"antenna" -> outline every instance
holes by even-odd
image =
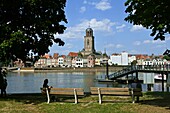
[[[90,23],[89,21],[89,26],[88,26],[90,29]]]
[[[104,48],[104,52],[106,55],[106,48]]]

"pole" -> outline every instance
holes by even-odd
[[[108,60],[106,63],[106,79],[109,79],[108,72]]]
[[[128,73],[126,76],[126,79],[127,77],[126,82],[128,86]]]
[[[164,73],[160,73],[162,74],[162,92],[164,92]]]
[[[166,85],[168,82],[168,73],[166,73]],[[169,92],[169,87],[166,86],[167,92]]]
[[[138,71],[136,71],[136,79],[138,79]]]

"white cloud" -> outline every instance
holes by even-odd
[[[153,44],[161,44],[165,43],[165,41],[155,40],[144,40],[143,43],[146,44],[150,44],[148,43]]]
[[[103,11],[106,10],[110,9],[111,7],[112,9],[110,2],[109,4],[108,0],[101,0],[100,2],[95,5],[95,8]]]
[[[170,36],[168,37],[166,37],[165,40],[166,41],[170,40]]]
[[[141,43],[140,41],[136,41],[135,40],[134,45],[138,46],[142,44]]]
[[[88,27],[90,23],[90,26],[94,31],[95,32],[101,31],[107,33],[105,34],[112,32],[113,32],[112,28],[116,23],[111,21],[111,20],[108,19],[98,20],[95,18],[94,18],[90,20],[86,20],[86,19],[81,21],[81,23],[76,25],[72,27],[68,27],[64,33],[64,34],[59,35],[55,35],[55,37],[64,38],[64,39],[77,38],[83,38],[83,36],[85,35],[85,31]]]
[[[119,32],[123,32],[124,30],[122,29],[126,27],[126,25],[124,24],[121,25],[116,27],[118,33]]]
[[[134,54],[139,54],[139,51],[135,50],[130,50],[129,53]]]
[[[82,2],[85,4],[89,3],[85,0]]]
[[[122,48],[124,46],[120,44],[116,44],[116,46],[114,47],[118,48]]]
[[[142,43],[147,44],[152,42],[149,40],[144,40],[144,42]]]
[[[109,9],[112,8],[112,7],[108,0],[102,0],[98,2],[89,2],[86,0],[84,0],[83,3],[86,4],[90,5],[95,6],[96,9],[104,11]]]
[[[85,8],[84,6],[80,8],[80,13],[84,13],[86,10],[86,6]]]
[[[165,41],[157,40],[153,40],[152,43],[160,44],[165,43]]]
[[[67,49],[68,48],[69,49],[74,47],[75,46],[69,43],[65,43],[67,44],[65,45]]]
[[[127,25],[123,24],[121,26],[117,26],[116,29],[121,29],[125,27]]]
[[[145,28],[141,25],[134,25],[130,30],[131,32],[136,31],[138,31],[143,29]]]
[[[118,44],[114,45],[116,44],[108,44],[103,47],[105,48],[122,48],[123,46],[124,45]]]
[[[94,18],[95,19],[92,19],[89,21],[92,28],[94,28],[94,30],[99,31],[107,32],[111,32],[112,31],[112,27],[117,23],[113,22],[110,22],[112,21],[108,19],[104,19],[100,21],[99,21]]]
[[[107,48],[114,48],[116,46],[113,44],[108,44],[103,47]]]

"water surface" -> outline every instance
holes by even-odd
[[[15,73],[9,72],[7,76],[8,84],[7,91],[8,95],[10,93],[40,93],[40,87],[42,87],[44,79],[49,79],[49,86],[64,88],[68,87],[73,88],[73,87],[78,88],[84,88],[85,92],[89,92],[89,88],[92,87],[124,87],[128,85],[124,84],[106,83],[100,83],[95,79],[100,77],[104,77],[105,73],[103,72],[63,72],[55,72],[39,73],[25,72],[21,72]],[[161,83],[155,83],[154,86],[153,90],[156,91],[161,91],[162,85]],[[143,91],[147,91],[147,86],[146,84],[142,84]],[[164,88],[165,90],[167,89],[165,88]]]

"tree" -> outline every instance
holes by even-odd
[[[131,63],[131,65],[136,65],[137,64],[137,60],[133,60]]]
[[[64,7],[65,9],[66,0],[1,0],[0,3],[0,62],[5,61],[9,59],[12,59],[19,58],[25,61],[27,57],[30,56],[31,52],[35,54],[42,55],[49,52],[49,47],[53,45],[54,42],[60,44],[58,45],[63,47],[64,43],[60,38],[56,38],[55,39],[54,34],[59,33],[57,34],[62,34],[66,28],[65,26],[60,23],[67,23],[67,18],[66,20],[65,14]]]
[[[170,61],[170,56],[166,55],[164,55],[163,59],[167,59],[165,60]]]
[[[162,54],[164,55],[164,59],[169,60],[170,60],[170,50],[168,49]]]
[[[125,6],[127,6],[126,10],[124,11],[129,14],[128,15],[125,19],[125,21],[127,21],[133,24],[134,25],[141,25],[146,28],[152,30],[151,36],[154,36],[154,40],[160,39],[161,40],[165,40],[165,35],[170,33],[170,17],[169,13],[170,9],[170,1],[168,0],[128,0],[125,2]]]

